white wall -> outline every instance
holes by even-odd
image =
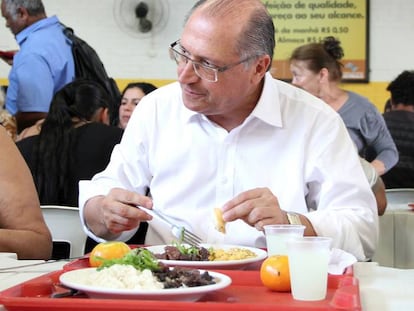
[[[388,81],[393,79],[402,71],[406,69],[414,70],[414,20],[413,16],[414,8],[414,0],[370,0],[370,64],[371,68],[370,81]]]
[[[168,45],[180,37],[184,17],[196,0],[157,0],[167,4],[169,11],[165,27],[158,33],[153,36],[147,35],[134,35],[122,29],[116,22],[114,16],[116,9],[123,0],[43,0],[49,16],[56,14],[62,22],[74,28],[77,34],[90,43],[101,57],[109,74],[115,78],[130,79],[176,79],[175,64],[168,58]],[[414,11],[414,0],[370,0],[370,40],[369,44],[370,70],[370,81],[388,81],[392,79],[404,69],[414,69],[414,19],[412,15]],[[13,37],[4,24],[0,26],[0,49],[13,49],[17,47]],[[9,67],[0,61],[0,78],[7,78]]]
[[[191,0],[161,0],[168,9],[167,22],[164,28],[158,33],[152,36],[147,34],[135,34],[126,31],[117,24],[114,15],[122,0],[43,0],[48,16],[56,14],[63,23],[73,28],[76,34],[88,42],[98,53],[104,63],[109,74],[115,78],[176,79],[176,67],[168,55],[168,45],[178,39],[182,31],[184,17],[195,1]],[[0,49],[17,49],[18,47],[10,31],[2,23],[0,27]],[[10,67],[0,61],[0,78],[6,78]]]

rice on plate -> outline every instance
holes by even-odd
[[[78,281],[85,285],[91,285],[99,287],[118,289],[129,289],[152,290],[164,289],[164,284],[157,279],[149,269],[139,270],[130,265],[115,264],[111,266],[87,275],[84,279]]]

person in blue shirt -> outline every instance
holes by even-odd
[[[6,108],[16,119],[18,132],[29,126],[33,125],[36,121],[45,117],[48,111],[53,95],[65,85],[73,80],[75,76],[75,68],[71,48],[71,44],[62,31],[62,26],[56,16],[47,17],[44,6],[41,0],[1,0],[1,12],[6,21],[6,25],[15,36],[20,49],[13,57],[12,66],[9,76],[9,84],[6,97]]]

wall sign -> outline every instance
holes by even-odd
[[[271,73],[275,77],[282,80],[290,80],[289,59],[292,51],[298,46],[313,42],[318,42],[327,36],[333,36],[341,41],[341,45],[344,51],[344,56],[341,61],[343,65],[343,80],[349,82],[368,82],[368,52],[369,0],[262,0],[273,18],[276,34],[275,33],[276,45]]]

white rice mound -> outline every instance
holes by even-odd
[[[116,264],[109,267],[88,275],[85,280],[81,280],[86,285],[90,285],[98,287],[117,289],[127,289],[150,290],[156,290],[163,289],[164,287],[163,283],[158,281],[158,280],[149,269],[147,269],[140,271],[129,265],[124,265]]]

